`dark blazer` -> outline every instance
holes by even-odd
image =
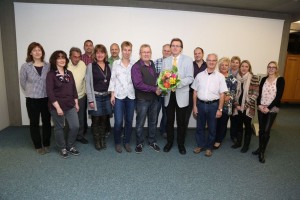
[[[271,110],[274,106],[279,107],[280,107],[281,99],[283,94],[285,83],[285,81],[283,77],[278,77],[276,84],[277,92],[275,98],[268,107],[269,110]],[[267,78],[268,77],[263,77],[260,83],[259,90],[259,95],[257,99],[257,104],[258,106],[261,105],[260,101],[261,103],[262,92],[263,86]]]

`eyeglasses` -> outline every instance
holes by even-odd
[[[142,51],[141,54],[151,54],[151,52],[146,52]]]
[[[270,69],[274,69],[272,70],[277,69],[277,67],[273,67],[269,66],[266,68]]]
[[[179,45],[171,45],[171,47],[181,48],[181,46]]]

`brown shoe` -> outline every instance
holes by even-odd
[[[198,147],[195,147],[193,151],[193,153],[198,154],[202,151],[202,148]]]
[[[208,157],[212,156],[212,151],[209,149],[208,148],[205,152],[205,156]]]
[[[122,148],[120,144],[117,144],[115,147],[116,152],[121,153],[122,153]]]
[[[44,147],[45,153],[50,153],[50,146],[46,146]]]
[[[44,148],[38,148],[40,149],[36,149],[37,153],[41,155],[44,155],[46,153]]]
[[[130,153],[131,151],[132,153],[132,150],[130,144],[124,144],[124,147],[126,151]]]

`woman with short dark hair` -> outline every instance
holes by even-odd
[[[26,99],[26,106],[30,123],[30,132],[32,141],[37,152],[42,155],[49,152],[51,133],[51,124],[50,122],[51,116],[48,109],[48,99],[46,91],[46,77],[49,70],[49,63],[44,61],[45,52],[43,48],[38,42],[33,42],[28,46],[27,53],[26,63],[23,64],[20,71],[20,81],[21,87],[24,91]],[[42,135],[41,137],[39,123],[40,115],[42,120]]]
[[[77,113],[79,109],[77,92],[75,82],[73,75],[71,71],[67,70],[68,63],[69,61],[65,52],[60,50],[53,52],[50,58],[50,70],[47,76],[46,83],[47,93],[49,98],[50,110],[53,119],[54,125],[54,131],[56,143],[59,149],[59,153],[63,158],[67,158],[69,153],[75,155],[79,155],[79,151],[75,147],[75,141],[78,133],[79,127],[79,122]],[[67,120],[69,126],[69,130],[67,134],[67,139],[65,139],[64,128],[65,120]]]

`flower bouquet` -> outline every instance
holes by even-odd
[[[160,75],[158,79],[158,85],[164,95],[168,93],[166,92],[169,90],[175,91],[176,87],[179,85],[180,81],[180,80],[177,73],[178,70],[177,67],[173,66],[172,70],[164,70],[164,71],[160,73]]]

